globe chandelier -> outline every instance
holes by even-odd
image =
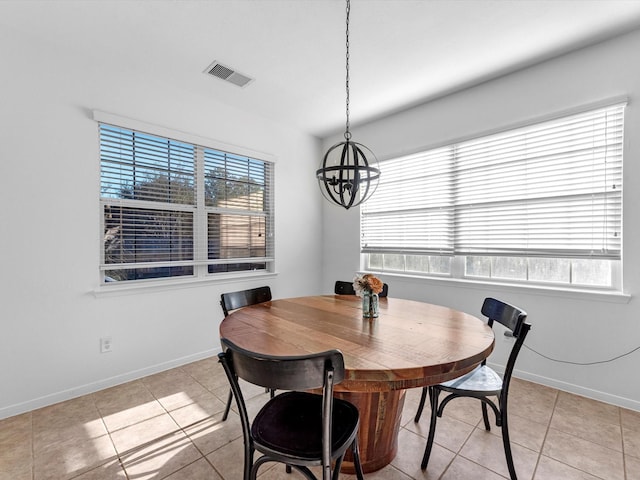
[[[371,150],[367,147],[351,140],[350,124],[349,117],[350,112],[349,95],[350,78],[349,73],[349,34],[350,0],[346,0],[346,123],[344,135],[345,140],[330,147],[324,156],[321,166],[316,172],[316,176],[321,192],[327,200],[346,209],[357,206],[369,199],[377,187],[380,175],[377,159]]]

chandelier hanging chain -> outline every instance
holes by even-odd
[[[349,83],[350,79],[349,72],[349,29],[350,7],[350,0],[347,0],[346,3],[346,126],[344,136],[347,141],[351,139],[351,134],[349,130],[350,125],[349,116],[349,105],[350,101],[349,90]]]
[[[316,176],[321,191],[327,200],[348,210],[359,205],[368,199],[374,192],[378,184],[380,173],[375,156],[366,145],[351,141],[350,122],[350,29],[350,0],[346,0],[346,79],[345,83],[346,97],[346,123],[344,135],[345,140],[332,146],[326,151],[320,168],[316,170]]]

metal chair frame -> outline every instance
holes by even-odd
[[[431,417],[429,433],[421,465],[423,471],[427,467],[434,440],[437,418],[441,416],[446,405],[455,398],[470,397],[480,399],[485,430],[490,431],[490,423],[488,417],[488,406],[494,412],[496,420],[496,426],[501,427],[503,444],[509,475],[512,480],[518,480],[513,461],[509,435],[507,414],[508,408],[508,394],[512,373],[520,350],[531,325],[526,322],[527,314],[521,309],[492,298],[486,298],[482,307],[482,314],[488,318],[488,326],[493,327],[494,322],[498,322],[508,329],[516,340],[511,350],[505,370],[501,380],[501,387],[493,390],[471,390],[462,388],[464,380],[468,379],[481,368],[489,369],[486,365],[486,358],[477,369],[462,377],[446,383],[423,388],[421,399],[414,421],[418,422],[422,413],[428,391],[431,409]],[[444,391],[450,393],[438,403],[440,393]],[[498,405],[489,398],[494,396],[498,398]],[[492,375],[498,375],[491,370]]]
[[[345,371],[342,353],[335,349],[320,353],[301,356],[274,356],[260,354],[246,350],[223,338],[221,342],[224,350],[218,356],[230,383],[239,411],[242,425],[244,445],[244,480],[255,480],[260,466],[268,462],[280,462],[285,464],[288,470],[294,468],[310,480],[318,480],[308,467],[322,465],[322,480],[337,480],[345,452],[351,448],[358,480],[363,480],[357,437],[359,426],[359,413],[354,405],[344,400],[333,398],[333,387],[344,379]],[[250,424],[243,395],[239,383],[239,378],[256,385],[288,391],[270,399]],[[320,453],[302,451],[300,444],[290,445],[286,442],[292,431],[308,435],[315,446],[320,433],[321,443]],[[269,415],[273,412],[286,412],[298,405],[303,405],[299,416],[287,416],[285,424],[280,424]],[[316,418],[321,408],[321,432],[316,431],[307,423],[301,426],[295,419],[310,416]],[[341,434],[334,436],[334,411],[340,411],[343,416],[339,427]],[[322,395],[306,392],[313,389],[322,389]],[[270,442],[274,435],[283,435],[275,442]],[[254,461],[255,451],[263,454]]]
[[[221,294],[220,304],[222,308],[225,318],[232,311],[247,306],[257,304],[273,300],[269,285],[256,288],[231,292]],[[223,414],[222,421],[226,421],[230,410],[233,399],[232,389],[230,390],[228,396],[225,409]],[[273,398],[275,390],[267,390]]]

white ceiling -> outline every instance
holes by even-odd
[[[169,92],[187,92],[209,99],[295,126],[314,135],[323,136],[345,127],[345,0],[115,0],[89,1],[36,0],[26,1],[0,0],[0,25],[74,53],[80,61],[99,62],[100,68],[147,77],[166,83]],[[355,124],[426,101],[640,26],[640,0],[352,0],[350,45],[351,83],[351,123]],[[256,80],[243,89],[202,73],[215,59]]]

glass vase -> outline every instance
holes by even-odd
[[[377,318],[379,315],[379,295],[369,292],[364,292],[362,298],[362,307],[363,317],[368,318]]]

